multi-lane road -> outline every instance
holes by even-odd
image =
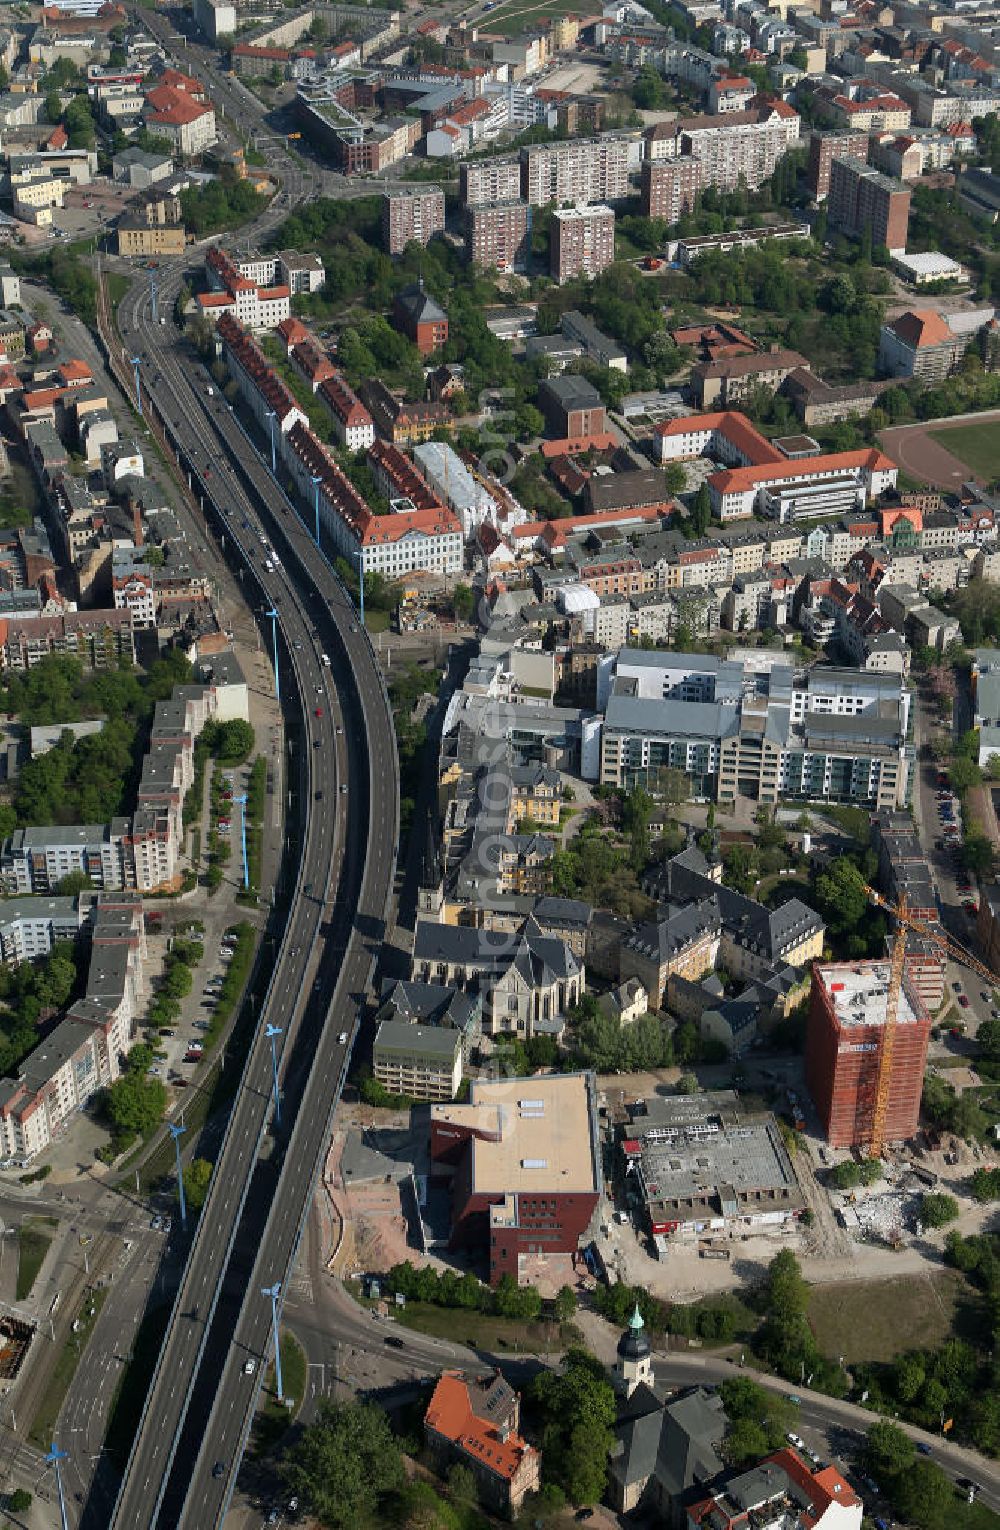
[[[207,393],[206,380],[172,326],[153,323],[146,283],[139,283],[118,307],[124,356],[143,355],[146,404],[205,501],[211,529],[259,586],[262,608],[277,611],[282,643],[283,695],[296,697],[301,724],[296,763],[303,826],[298,877],[262,1020],[279,1026],[285,1102],[282,1126],[265,1171],[255,1170],[272,1117],[270,1044],[260,1028],[236,1099],[145,1407],[112,1526],[217,1525],[223,1518],[252,1416],[270,1336],[270,1308],[260,1289],[284,1279],[292,1261],[348,1060],[357,1014],[381,942],[395,869],[399,789],[391,717],[374,654],[343,588],[286,503],[225,403]],[[160,313],[166,315],[181,280],[181,268],[160,271]],[[283,560],[273,573],[263,567],[262,537],[272,542]]]

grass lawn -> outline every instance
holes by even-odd
[[[130,284],[130,279],[121,273],[110,272],[105,275],[106,285],[109,299],[113,307],[117,307],[127,294]]]
[[[20,1227],[18,1242],[18,1269],[16,1285],[16,1300],[21,1303],[30,1294],[52,1239],[52,1233],[47,1231],[42,1219],[26,1219]],[[56,1224],[45,1219],[50,1227]]]
[[[928,432],[931,437],[968,466],[971,470],[987,480],[1000,476],[1000,419],[976,424],[972,423],[948,429]]]
[[[425,1334],[445,1338],[482,1350],[534,1353],[544,1352],[549,1348],[558,1350],[564,1347],[566,1330],[553,1323],[538,1321],[527,1322],[458,1309],[450,1309],[411,1300],[404,1308],[394,1309],[398,1322]]]
[[[77,1316],[80,1325],[78,1331],[69,1334],[50,1378],[45,1394],[32,1422],[29,1438],[38,1448],[47,1449],[53,1440],[57,1419],[107,1295],[107,1288],[98,1288],[85,1295]]]
[[[810,1289],[808,1318],[821,1351],[833,1359],[842,1354],[847,1364],[859,1361],[889,1361],[897,1355],[915,1347],[935,1349],[951,1337],[956,1311],[967,1286],[961,1274],[945,1271],[925,1276],[904,1276],[894,1279],[818,1285]]]
[[[390,623],[390,612],[383,610],[366,608],[365,619],[365,624],[368,631],[376,634],[388,631]]]
[[[567,7],[563,0],[513,0],[513,3],[504,5],[493,12],[483,15],[478,24],[482,32],[494,32],[513,36],[531,28],[541,18],[547,16],[563,16],[576,14],[582,17],[584,12],[575,13]]]
[[[289,1332],[281,1331],[280,1339],[282,1379],[284,1402],[278,1403],[275,1368],[272,1362],[268,1367],[260,1393],[251,1446],[252,1455],[259,1458],[270,1452],[295,1418],[303,1401],[307,1377],[307,1363],[304,1350]],[[292,1400],[293,1406],[287,1407],[288,1400]]]

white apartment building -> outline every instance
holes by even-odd
[[[58,940],[74,940],[81,929],[86,913],[86,898],[67,896],[9,898],[0,903],[0,961],[13,964],[46,956]]]
[[[46,1148],[73,1115],[97,1091],[120,1077],[123,1061],[135,1038],[135,1020],[145,992],[142,968],[146,953],[141,899],[135,898],[105,900],[102,896],[90,905],[86,914],[93,927],[91,958],[85,997],[75,1002],[58,1024],[18,1068],[17,1078],[0,1081],[0,1155],[30,1159]]]

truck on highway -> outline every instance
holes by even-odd
[[[331,662],[329,656],[325,652],[321,652],[320,656],[323,664],[329,669]]]

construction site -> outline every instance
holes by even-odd
[[[826,1140],[835,1148],[867,1147],[911,1138],[916,1131],[932,1020],[905,973],[894,987],[890,962],[869,961],[814,965],[806,1035],[805,1076]],[[879,1094],[884,1074],[885,1098],[880,1103]],[[891,1061],[884,1063],[891,1044]],[[877,1134],[876,1109],[880,1107]]]

